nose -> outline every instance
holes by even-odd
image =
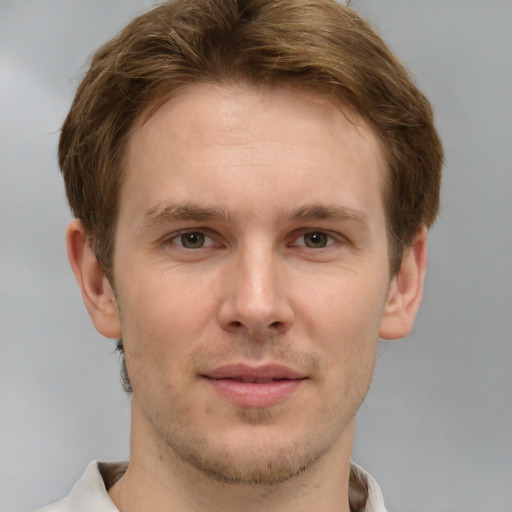
[[[251,250],[245,250],[233,257],[233,261],[225,273],[223,293],[218,314],[218,321],[223,329],[232,333],[241,333],[253,339],[265,339],[272,335],[288,331],[294,322],[294,312],[290,299],[290,291],[287,285],[284,264],[271,250]]]

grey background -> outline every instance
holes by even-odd
[[[406,340],[382,343],[372,389],[360,412],[354,459],[367,468],[381,484],[390,512],[512,512],[512,170],[512,2],[508,0],[385,0],[359,0],[351,4],[369,17],[409,68],[433,102],[447,154],[440,218],[430,237],[430,262],[424,303],[414,331]],[[90,324],[65,256],[64,229],[70,218],[55,157],[58,132],[89,54],[153,1],[135,0],[4,0],[0,6],[0,510],[20,512],[64,496],[91,459],[120,459],[128,456],[129,402],[119,386],[117,357],[112,343],[98,336]]]

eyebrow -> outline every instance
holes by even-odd
[[[204,206],[192,203],[186,203],[184,204],[168,204],[164,206],[156,206],[149,209],[144,213],[142,225],[145,227],[156,226],[174,221],[221,221],[227,223],[233,222],[232,217],[228,211],[222,207],[212,206]],[[284,215],[292,220],[298,221],[331,220],[342,220],[353,221],[366,227],[368,223],[367,217],[363,212],[349,207],[336,205],[322,205],[314,204],[300,207],[295,210],[289,215]]]
[[[195,204],[188,204],[170,204],[163,206],[159,206],[148,209],[144,214],[143,219],[143,224],[145,227],[162,224],[172,221],[199,221],[220,220],[226,222],[230,222],[231,218],[230,214],[224,209],[220,207],[210,206],[202,206]]]
[[[368,218],[363,212],[346,206],[330,205],[307,205],[297,209],[292,213],[291,218],[295,220],[317,220],[322,219],[331,220],[342,220],[355,221],[365,227],[368,223]]]

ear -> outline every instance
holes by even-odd
[[[93,251],[82,224],[79,220],[75,219],[69,224],[66,235],[67,251],[69,261],[77,281],[80,287],[84,303],[95,327],[103,335],[110,338],[121,338],[121,332],[117,302],[113,290],[102,269]]]
[[[412,330],[415,318],[420,305],[423,292],[423,286],[427,263],[427,230],[424,226],[418,233],[410,246],[404,250],[400,269],[392,280],[388,297],[385,307],[380,329],[379,336],[384,339],[396,339],[404,337]]]

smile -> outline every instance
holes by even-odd
[[[307,378],[307,377],[285,366],[277,365],[268,365],[260,367],[252,367],[245,365],[227,365],[215,369],[203,375],[216,393],[229,402],[238,406],[260,408],[269,407],[277,404],[296,392]]]
[[[243,377],[239,379],[227,379],[230,380],[237,380],[244,383],[254,383],[261,384],[263,383],[278,382],[286,379],[276,379],[256,378],[249,378]]]

